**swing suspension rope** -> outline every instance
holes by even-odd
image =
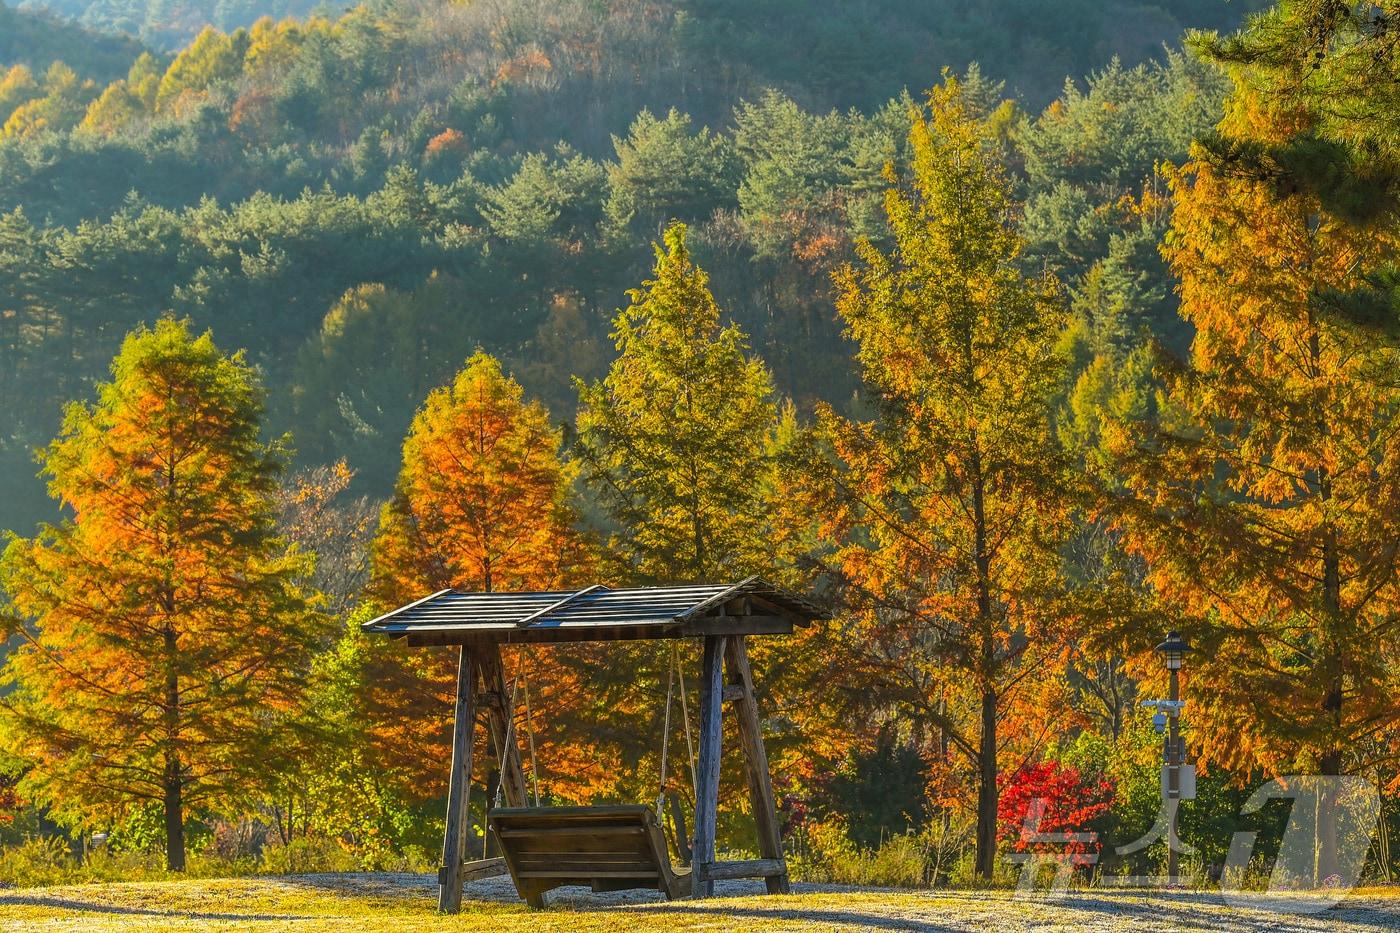
[[[693,794],[697,782],[697,762],[688,706],[687,689],[678,646],[673,642],[664,709],[659,771],[659,787],[654,809],[659,823],[663,820],[668,774],[669,749],[673,706],[678,686],[680,708],[684,729]],[[531,788],[534,806],[540,807],[540,794],[536,747],[533,727],[532,702],[526,667],[523,663],[512,681],[505,734],[499,750],[499,776],[494,796],[493,809],[502,807],[510,751],[514,746],[516,736],[514,710],[522,692],[525,706],[525,730],[530,763]],[[483,834],[483,853],[487,843]]]
[[[516,676],[512,681],[510,701],[507,711],[505,735],[499,751],[500,760],[497,783],[493,808],[501,808],[503,800],[503,789],[507,774],[510,752],[514,748],[515,732],[514,712],[520,685],[520,677]]]
[[[675,676],[675,667],[673,663],[668,674],[666,702],[664,708],[661,753],[660,753],[658,793],[655,804],[655,813],[658,824],[663,821],[663,809],[666,791],[668,750],[669,745],[672,699]]]
[[[691,722],[688,710],[687,691],[684,675],[684,667],[680,662],[678,646],[673,643],[673,663],[678,674],[680,693],[680,700],[690,768],[693,794],[698,786],[697,765],[697,759],[691,729]]]
[[[521,676],[517,675],[511,682],[510,704],[506,707],[507,714],[505,734],[499,749],[499,766],[494,801],[490,803],[489,809],[498,809],[502,806],[504,785],[507,779],[507,769],[511,749],[515,748],[515,721],[514,712],[520,688]],[[483,827],[482,850],[483,859],[487,858],[489,847],[489,832]],[[529,723],[527,706],[527,732],[530,738],[532,775],[534,771],[533,744],[533,734]],[[535,802],[538,807],[538,782],[536,778],[534,790]],[[526,688],[526,701],[528,705],[528,682]]]
[[[663,810],[666,794],[669,741],[671,729],[671,714],[675,689],[678,682],[680,690],[680,702],[690,766],[693,794],[696,783],[696,762],[687,703],[683,668],[680,662],[678,646],[673,643],[670,670],[668,674],[666,702],[664,708],[662,741],[659,771],[659,787],[655,807],[657,822],[663,822]]]
[[[523,691],[525,706],[525,724],[530,764],[534,806],[538,808],[540,804],[539,782],[535,741],[533,730],[530,692],[526,666],[522,663],[520,676],[523,681]]]

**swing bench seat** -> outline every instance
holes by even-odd
[[[596,892],[644,888],[661,891],[669,899],[687,896],[691,890],[690,871],[673,869],[663,834],[651,809],[642,805],[617,805],[611,806],[498,808],[489,812],[489,823],[519,894],[532,908],[544,907],[543,893],[559,886],[586,885]]]

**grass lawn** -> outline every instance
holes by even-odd
[[[594,896],[575,888],[555,893],[547,911],[530,911],[513,899],[507,878],[469,884],[462,915],[451,919],[435,914],[435,889],[428,875],[324,875],[243,879],[155,882],[0,890],[0,931],[135,930],[380,931],[403,933],[436,930],[551,931],[643,931],[759,929],[770,931],[805,929],[849,930],[1067,931],[1112,930],[1368,931],[1400,928],[1400,898],[1387,891],[1358,891],[1332,911],[1314,916],[1291,916],[1276,910],[1229,907],[1218,895],[1195,892],[1077,892],[1061,897],[1018,898],[1009,892],[920,892],[800,886],[794,896],[770,897],[756,893],[756,886],[735,882],[713,900],[666,902],[646,892]]]

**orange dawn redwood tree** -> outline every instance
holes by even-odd
[[[31,539],[11,539],[0,564],[9,628],[22,639],[3,670],[0,739],[6,751],[28,766],[21,787],[28,796],[77,822],[111,821],[127,806],[148,801],[163,806],[168,867],[180,871],[185,863],[184,822],[191,810],[240,802],[288,749],[287,726],[301,700],[313,646],[325,625],[301,583],[311,569],[308,558],[285,545],[275,534],[275,485],[285,457],[280,447],[259,440],[262,393],[243,357],[222,355],[208,334],[194,337],[184,323],[167,320],[128,335],[95,402],[70,406],[60,436],[40,455],[51,493],[72,516]]]
[[[867,243],[859,246],[860,263],[836,274],[838,308],[858,346],[858,359],[878,414],[873,422],[851,421],[822,406],[803,470],[811,480],[786,484],[818,521],[829,551],[817,555],[840,586],[846,626],[839,648],[843,666],[920,730],[931,730],[971,767],[977,788],[976,869],[984,878],[992,875],[996,844],[999,755],[1014,731],[1000,729],[1029,692],[1053,681],[1062,646],[1050,612],[1061,576],[1057,549],[1066,534],[1066,505],[1062,496],[1063,461],[1051,436],[1051,401],[1064,368],[1054,349],[1065,318],[1054,281],[1025,278],[1015,264],[1021,249],[1007,174],[985,125],[971,112],[957,82],[951,79],[930,94],[930,112],[915,111],[910,135],[913,175],[908,186],[893,186],[885,198],[893,245],[885,253]]]
[[[478,591],[555,589],[578,583],[593,562],[587,540],[575,528],[576,516],[570,502],[574,468],[561,460],[562,435],[541,403],[524,399],[523,390],[488,353],[477,351],[451,385],[432,392],[414,419],[403,447],[403,463],[394,497],[385,505],[372,550],[369,596],[378,607],[386,610],[448,587]],[[406,648],[393,644],[376,647],[362,676],[362,690],[377,755],[413,797],[441,790],[450,757],[451,706],[455,682],[455,652]],[[575,703],[572,674],[559,651],[521,649],[515,665],[527,664],[536,702],[550,709],[550,716],[535,718],[536,742],[546,784],[577,790],[607,780],[608,762],[556,732]]]
[[[1110,444],[1126,489],[1118,508],[1130,541],[1148,560],[1150,582],[1167,611],[1198,644],[1190,666],[1193,737],[1203,762],[1273,773],[1359,773],[1395,756],[1394,732],[1400,709],[1397,622],[1400,617],[1400,386],[1400,349],[1340,312],[1367,296],[1370,273],[1395,260],[1395,242],[1387,232],[1361,229],[1332,214],[1269,153],[1312,132],[1308,120],[1238,88],[1220,130],[1231,158],[1195,146],[1186,167],[1168,174],[1176,205],[1164,252],[1180,280],[1181,312],[1196,330],[1188,367],[1169,375],[1159,431],[1133,423],[1116,424]],[[1317,869],[1321,878],[1332,872],[1335,841],[1332,827],[1319,823]]]

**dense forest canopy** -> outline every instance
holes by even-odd
[[[72,23],[60,14],[39,9],[18,9],[0,2],[0,65],[6,69],[21,64],[40,73],[57,61],[67,62],[85,76],[104,81],[114,80],[124,74],[143,48],[137,40],[123,35],[95,31]]]
[[[24,2],[18,5],[33,9],[46,9],[88,27],[106,32],[117,32],[139,37],[155,46],[174,50],[185,44],[207,26],[228,30],[250,25],[261,16],[283,17],[308,15],[319,6],[331,9],[328,4],[306,0],[222,0],[208,1],[166,0],[97,0],[91,3],[80,0],[53,0],[53,2]]]
[[[8,399],[0,441],[0,475],[20,493],[0,505],[0,526],[23,527],[45,513],[29,452],[54,430],[62,404],[100,374],[126,329],[170,311],[247,348],[272,385],[273,426],[292,430],[302,462],[323,463],[343,452],[366,491],[385,495],[412,411],[478,344],[506,358],[523,383],[565,417],[573,404],[569,376],[596,377],[609,358],[608,319],[640,272],[665,219],[692,222],[692,244],[724,306],[768,360],[780,391],[800,402],[849,400],[857,387],[825,281],[859,236],[883,237],[879,208],[884,164],[902,159],[907,96],[934,81],[940,66],[982,57],[968,84],[1000,122],[1027,202],[1030,256],[1082,288],[1086,317],[1112,315],[1118,346],[1155,321],[1170,331],[1171,299],[1156,250],[1151,178],[1155,160],[1181,158],[1192,135],[1215,121],[1225,81],[1211,67],[1155,45],[1156,58],[1128,67],[1150,50],[1123,44],[1120,11],[1089,4],[1043,16],[998,5],[995,22],[972,6],[942,19],[919,3],[844,4],[828,19],[801,15],[793,4],[594,5],[580,2],[447,5],[417,1],[359,7],[337,18],[257,22],[250,30],[205,31],[171,59],[133,51],[124,77],[105,82],[55,62],[8,63],[0,88],[0,371]],[[1242,7],[1195,3],[1173,7],[1191,25],[1229,21]],[[1046,51],[1035,78],[1016,70],[1036,58],[1008,37]],[[1051,22],[1062,45],[1012,26]],[[1024,99],[997,78],[1007,73],[1031,89]],[[1164,13],[1162,39],[1176,37],[1178,21]],[[95,60],[82,45],[67,54],[77,63]],[[961,34],[966,53],[938,44]],[[829,45],[846,55],[812,56]]]
[[[838,105],[866,105],[880,100],[896,87],[927,85],[930,66],[962,69],[976,60],[1037,104],[1046,102],[1064,75],[1081,75],[1116,55],[1131,64],[1159,54],[1162,44],[1175,42],[1187,28],[1230,28],[1261,4],[1253,0],[1161,0],[1150,2],[1071,0],[1018,0],[994,4],[972,4],[943,0],[865,0],[853,3],[812,3],[801,0],[648,0],[638,3],[560,3],[541,7],[531,0],[456,3],[485,9],[518,37],[542,42],[542,51],[556,59],[548,34],[561,25],[565,42],[603,43],[597,51],[612,58],[618,50],[613,43],[631,37],[682,54],[691,64],[696,91],[714,93],[745,84],[769,85],[828,97]],[[252,25],[257,19],[340,15],[345,6],[310,0],[26,0],[24,7],[48,9],[88,27],[138,36],[155,47],[175,52],[208,26],[227,31]],[[376,0],[370,4],[381,11],[393,4]]]

